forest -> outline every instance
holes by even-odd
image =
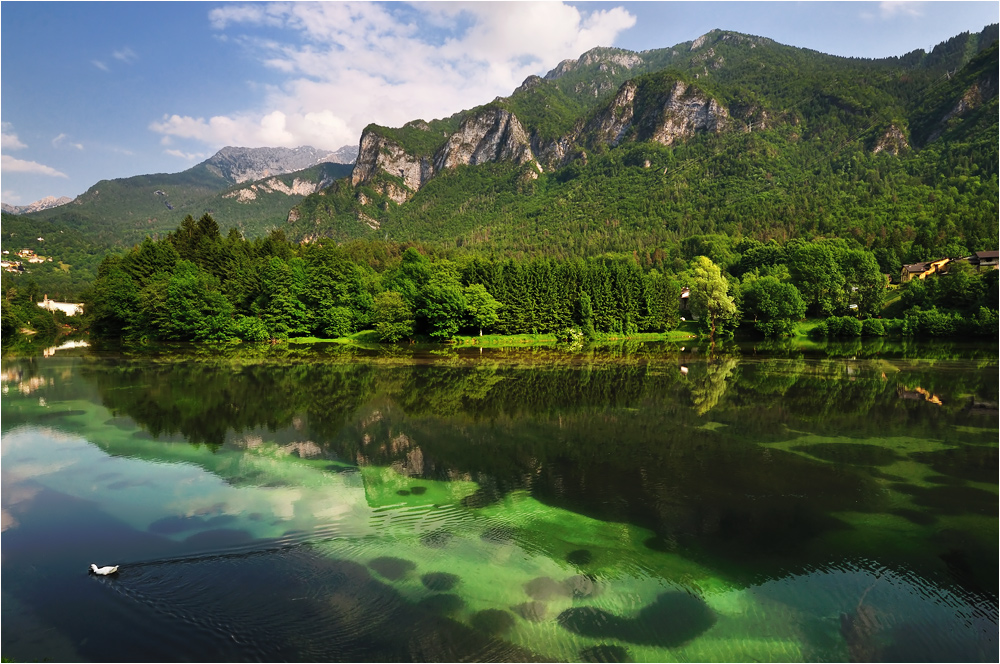
[[[694,316],[712,338],[742,329],[760,336],[788,336],[805,316],[826,319],[820,333],[836,336],[902,334],[996,334],[997,321],[997,271],[977,272],[968,266],[906,288],[897,307],[900,319],[881,322],[888,281],[873,253],[843,240],[767,242],[721,235],[691,236],[680,243],[682,257],[667,263],[660,254],[621,253],[565,260],[542,257],[518,259],[444,249],[438,246],[367,241],[296,244],[276,230],[264,238],[246,240],[234,228],[224,237],[216,221],[208,214],[196,221],[189,217],[163,240],[148,239],[124,254],[105,257],[95,283],[84,298],[90,330],[98,337],[172,341],[274,341],[299,337],[340,338],[371,329],[382,342],[414,340],[448,341],[460,334],[554,334],[566,340],[673,330],[684,316]]]

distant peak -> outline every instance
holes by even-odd
[[[346,164],[353,163],[358,147],[344,146],[336,151],[319,150],[310,146],[302,146],[294,148],[274,147],[251,148],[228,146],[218,151],[215,155],[202,163],[208,168],[222,177],[236,184],[300,170],[322,163],[337,163]]]

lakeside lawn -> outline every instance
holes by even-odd
[[[456,347],[511,347],[541,345],[555,345],[560,343],[556,335],[550,334],[527,334],[509,335],[489,334],[478,336],[459,335],[443,344]],[[597,334],[591,343],[601,343],[625,341],[686,341],[700,337],[697,323],[693,321],[683,321],[676,330],[660,333],[638,333],[630,335]],[[379,340],[374,330],[365,330],[346,337],[333,338],[307,337],[292,338],[287,340],[290,344],[332,343],[347,344],[380,344]],[[429,340],[421,339],[421,343],[434,343]]]

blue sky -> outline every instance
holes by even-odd
[[[356,143],[370,121],[395,127],[415,118],[434,119],[507,95],[529,74],[541,74],[599,44],[641,50],[672,46],[718,28],[769,37],[779,42],[843,56],[884,57],[930,47],[963,31],[977,32],[998,19],[998,2],[477,2],[469,3],[17,2],[0,2],[0,109],[3,136],[0,199],[9,204],[26,204],[48,195],[76,197],[100,179],[185,170],[227,145],[335,148]]]

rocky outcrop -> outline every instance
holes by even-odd
[[[352,175],[352,185],[367,184],[373,183],[380,171],[402,180],[403,188],[390,181],[374,183],[381,193],[398,202],[403,202],[424,185],[434,174],[433,164],[429,158],[409,155],[402,147],[369,126],[364,132],[360,141],[358,157]]]
[[[633,123],[634,115],[634,103],[638,85],[633,81],[628,81],[622,86],[606,112],[597,116],[588,128],[588,132],[592,133],[594,143],[603,143],[613,146],[617,146]]]
[[[910,147],[905,135],[899,128],[891,124],[877,141],[873,149],[874,154],[884,151],[895,156]]]
[[[622,49],[614,49],[603,47],[597,47],[583,54],[580,58],[563,60],[543,77],[548,80],[558,79],[576,70],[598,64],[600,72],[617,73],[618,68],[629,70],[643,65],[645,61],[640,54]]]
[[[306,196],[316,192],[332,183],[327,180],[313,181],[294,178],[290,185],[275,177],[255,183],[247,187],[234,190],[224,194],[222,198],[234,198],[243,203],[248,203],[256,200],[258,195],[274,193],[280,193],[289,196]]]
[[[631,135],[635,140],[652,140],[668,146],[699,132],[722,132],[730,126],[730,114],[719,102],[693,86],[679,80],[671,82],[666,93],[654,82],[645,88],[631,79],[621,86],[610,104],[584,127],[581,122],[564,136],[544,141],[530,135],[515,115],[498,104],[492,104],[468,116],[432,157],[412,155],[378,127],[368,127],[363,134],[351,181],[353,186],[368,185],[397,203],[403,203],[440,172],[460,166],[502,162],[520,165],[533,164],[535,173],[542,172],[542,163],[548,168],[557,169],[579,154],[579,139],[585,136],[585,144],[617,146]],[[525,91],[542,84],[543,79],[529,76],[519,89]],[[629,67],[641,61],[626,57],[635,54],[613,54]],[[637,108],[642,108],[642,117],[637,117]],[[408,128],[425,129],[411,123]]]
[[[460,165],[476,165],[494,162],[511,162],[521,165],[535,160],[528,135],[516,117],[508,111],[498,108],[492,108],[467,118],[455,133],[450,136],[446,144],[435,156],[434,165],[437,171],[453,168]]]
[[[985,101],[997,95],[997,76],[995,71],[985,75],[975,82],[963,95],[958,101],[955,106],[941,121],[945,123],[954,117],[964,115],[977,108]]]
[[[644,123],[653,122],[650,139],[669,146],[678,140],[692,136],[698,132],[709,132],[718,133],[724,130],[729,122],[729,114],[716,100],[693,88],[681,81],[677,81],[666,98],[658,116],[643,118]]]
[[[982,105],[984,103],[996,97],[997,93],[997,74],[994,70],[984,74],[970,86],[958,100],[953,108],[941,118],[933,132],[927,138],[928,143],[938,139],[952,120],[957,118],[961,118]]]
[[[728,128],[731,119],[727,110],[713,98],[682,81],[676,80],[665,95],[639,86],[632,80],[622,85],[614,99],[602,113],[597,114],[584,130],[590,145],[603,144],[616,146],[632,134],[636,140],[652,140],[668,146],[700,132],[720,132]]]
[[[467,117],[433,157],[415,156],[407,153],[401,146],[374,127],[367,128],[362,136],[357,160],[352,175],[352,185],[366,184],[398,203],[405,202],[439,172],[462,165],[476,165],[498,162],[508,162],[518,164],[537,163],[532,149],[530,137],[516,117],[505,109],[493,106]],[[391,178],[378,178],[379,173],[386,173]]]
[[[307,146],[295,148],[257,148],[225,147],[203,163],[207,169],[234,184],[239,184],[302,170],[323,163],[352,163],[344,160],[350,156],[354,148],[346,146],[335,152],[323,151]]]

